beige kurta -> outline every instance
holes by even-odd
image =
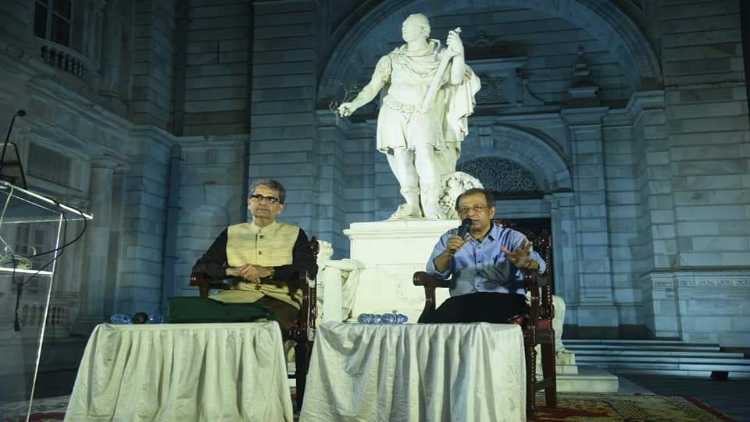
[[[300,231],[299,227],[283,223],[275,222],[262,228],[252,223],[245,223],[229,226],[227,232],[227,242],[226,251],[228,267],[238,267],[248,264],[267,267],[276,267],[293,264],[293,248]],[[239,283],[234,290],[224,290],[211,295],[212,299],[227,303],[254,303],[265,295],[289,304],[299,309],[302,301],[302,293],[300,289],[292,297],[287,285],[278,286],[269,282],[265,282],[259,286],[253,283]]]

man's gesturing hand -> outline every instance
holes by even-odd
[[[504,246],[501,246],[501,249],[505,254],[509,261],[515,266],[520,269],[532,270],[536,270],[539,268],[539,264],[531,258],[532,243],[526,240],[523,245],[514,251],[511,251]]]

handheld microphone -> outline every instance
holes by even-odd
[[[470,228],[472,224],[472,220],[470,218],[466,218],[462,220],[461,224],[458,228],[458,232],[457,235],[462,238],[465,238],[469,232]]]

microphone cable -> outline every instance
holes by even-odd
[[[12,260],[13,268],[11,277],[12,283],[16,285],[16,300],[14,326],[14,331],[20,331],[19,313],[20,311],[20,300],[22,295],[23,287],[42,273],[42,272],[63,255],[65,249],[75,243],[82,238],[87,229],[87,219],[83,217],[83,226],[80,232],[71,241],[66,242],[68,224],[69,222],[65,212],[61,212],[61,216],[63,221],[59,231],[62,238],[62,245],[47,251],[34,254],[28,257],[30,259],[59,252],[48,261],[36,270],[36,272],[26,277],[20,281],[15,282],[16,271],[16,261],[14,256]],[[82,215],[84,214],[81,210],[75,207],[68,205],[68,206]],[[52,199],[55,204],[60,206],[59,201]],[[50,277],[50,283],[53,282],[54,273]]]

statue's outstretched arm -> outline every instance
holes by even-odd
[[[343,117],[347,117],[352,114],[358,109],[373,100],[388,81],[390,76],[390,60],[386,55],[379,60],[368,84],[361,90],[355,99],[350,102],[342,103],[338,108],[339,114]]]

